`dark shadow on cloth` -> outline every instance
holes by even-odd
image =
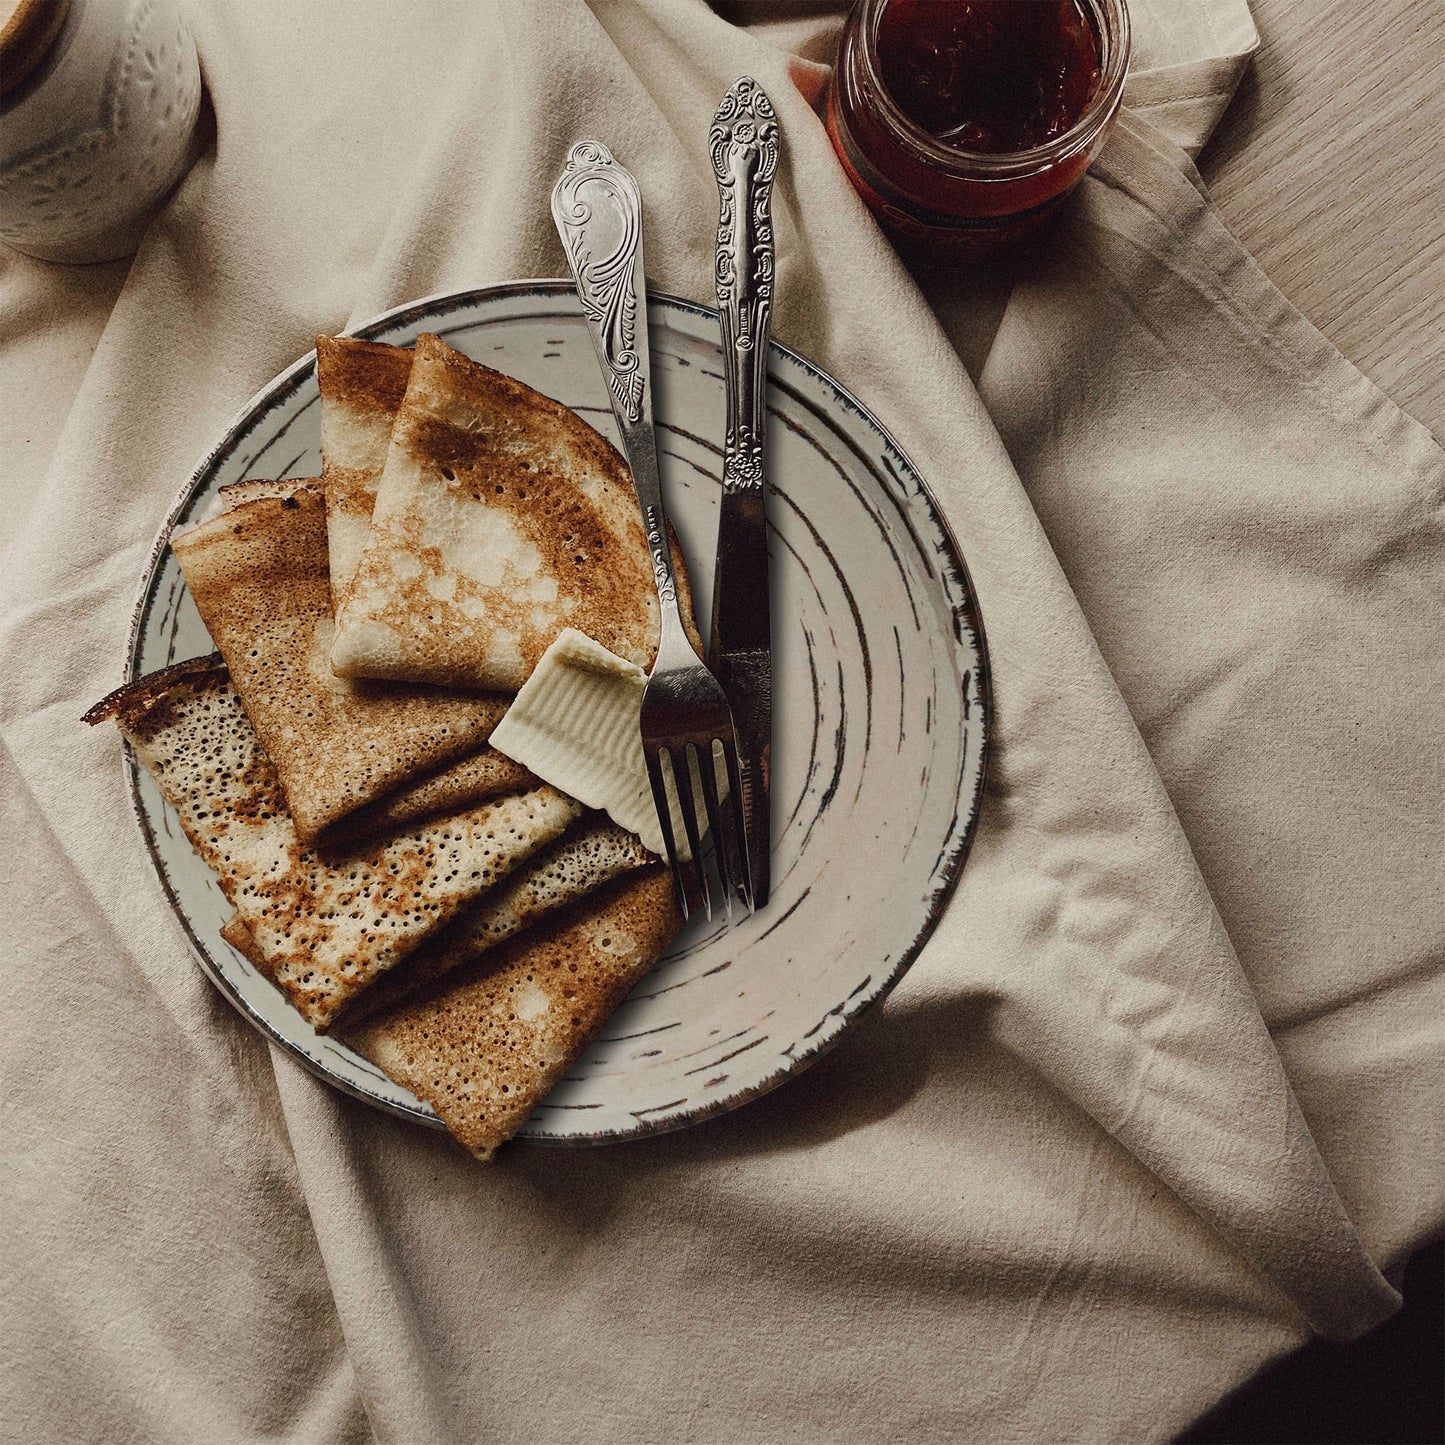
[[[1361,1340],[1348,1344],[1319,1340],[1271,1365],[1231,1395],[1178,1438],[1176,1445],[1398,1445],[1440,1445],[1445,1439],[1445,1246],[1438,1242],[1415,1253],[1406,1269],[1403,1282],[1404,1308]]]
[[[936,1067],[947,1064],[949,1056],[974,1053],[985,1046],[991,999],[975,995],[952,1000],[924,999],[915,1004],[886,1004],[858,1019],[835,1048],[764,1095],[733,1110],[673,1133],[596,1147],[568,1148],[522,1142],[508,1146],[498,1157],[497,1168],[527,1175],[556,1201],[558,1178],[566,1176],[568,1191],[581,1203],[596,1200],[620,1175],[633,1179],[686,1166],[696,1160],[761,1155],[814,1147],[889,1117],[918,1093]]]

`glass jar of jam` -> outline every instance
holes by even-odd
[[[1099,151],[1119,107],[1128,65],[1130,32],[1125,0],[859,0],[845,25],[826,102],[826,124],[850,180],[903,254],[920,261],[956,262],[996,255],[1031,231],[1056,208]]]

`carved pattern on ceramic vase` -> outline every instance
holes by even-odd
[[[119,29],[95,110],[66,130],[8,159],[0,170],[0,238],[20,244],[41,241],[57,245],[131,220],[160,198],[178,176],[199,109],[202,85],[191,37],[172,8],[155,0],[133,0]]]

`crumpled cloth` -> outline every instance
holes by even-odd
[[[49,466],[0,563],[0,742],[6,1002],[0,1435],[17,1440],[1153,1441],[1167,1439],[1265,1361],[1318,1331],[1349,1338],[1396,1308],[1386,1273],[1445,1222],[1440,1116],[1445,599],[1441,450],[1292,311],[1212,213],[1192,162],[1257,42],[1242,0],[1134,0],[1137,63],[1121,125],[1054,236],[1007,284],[905,270],[846,184],[815,112],[839,15],[696,0],[524,0],[397,6],[378,0],[232,0],[189,8],[215,117],[215,141],[151,226],[117,292],[7,255],[0,264],[0,374],[7,392],[63,409]],[[744,72],[774,98],[787,146],[775,196],[780,283],[774,334],[833,373],[881,417],[930,482],[967,556],[990,642],[995,699],[992,765],[977,844],[935,937],[892,996],[818,1066],[745,1109],[680,1134],[588,1151],[514,1145],[487,1171],[449,1142],[345,1099],[266,1047],[195,968],[154,881],[127,805],[116,737],[77,720],[120,677],[137,582],[169,499],[230,415],[313,339],[424,293],[565,273],[546,198],[574,140],[603,138],[644,186],[650,276],[666,290],[710,301],[716,197],[704,140],[718,98]]]

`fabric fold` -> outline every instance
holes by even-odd
[[[1211,212],[1190,161],[1254,40],[1244,5],[1137,4],[1138,99],[1039,265],[1017,281],[971,386],[947,319],[969,310],[963,283],[931,279],[928,304],[841,176],[813,106],[824,38],[809,20],[808,62],[691,0],[557,0],[438,9],[427,24],[380,2],[191,8],[219,137],[151,227],[78,391],[43,489],[0,574],[0,733],[22,783],[16,846],[39,863],[0,879],[28,982],[3,1048],[6,1077],[21,1080],[31,1172],[13,1214],[63,1266],[5,1303],[21,1420],[62,1396],[77,1430],[194,1439],[199,1401],[220,1434],[355,1439],[360,1399],[376,1439],[768,1437],[797,1422],[819,1440],[1166,1439],[1265,1360],[1318,1330],[1358,1334],[1395,1304],[1377,1268],[1445,1215],[1428,1092],[1440,1036],[1401,1026],[1439,1000],[1438,834],[1419,801],[1439,772],[1438,452],[1274,294]],[[135,590],[152,536],[198,455],[252,392],[327,333],[422,294],[565,271],[545,199],[574,141],[602,137],[644,186],[651,283],[710,304],[717,200],[705,140],[716,100],[744,72],[772,96],[787,147],[774,198],[779,266],[775,334],[837,376],[894,434],[932,488],[968,562],[988,634],[995,695],[992,769],[976,848],[934,936],[892,995],[814,1069],[731,1115],[669,1137],[582,1151],[517,1145],[486,1176],[446,1138],[363,1107],[266,1053],[193,968],[136,838],[115,741],[74,721],[120,679]],[[78,1377],[46,1341],[59,1296],[67,1338],[100,1340],[106,1370],[164,1361],[168,1389],[118,1398],[104,1375]],[[225,1358],[207,1348],[217,1308],[227,1324]],[[146,1248],[130,1272],[126,1220]]]
[[[1438,801],[1445,792],[1439,753],[1425,743],[1443,724],[1433,679],[1444,662],[1445,457],[1429,433],[1391,404],[1284,301],[1212,213],[1191,164],[1137,117],[1128,116],[1081,196],[1055,254],[1019,278],[980,385],[1159,769],[1268,1025],[1286,1035],[1296,1023],[1419,987],[1445,953],[1445,917],[1420,903],[1420,877],[1445,865]],[[1420,1190],[1444,1160],[1428,1125],[1431,1065],[1420,1055],[1395,1077],[1402,1107],[1374,1127],[1398,1138],[1398,1154]],[[1356,1167],[1323,1115],[1313,1121],[1352,1214],[1370,1210]],[[1313,1096],[1312,1069],[1289,1069],[1296,1087]],[[1414,1239],[1405,1228],[1381,1250],[1390,1257]],[[1140,284],[1162,270],[1171,280],[1165,293]],[[1131,362],[1127,389],[1117,382],[1126,346]]]

